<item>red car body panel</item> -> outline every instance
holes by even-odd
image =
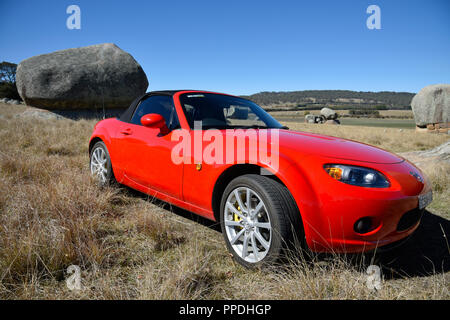
[[[398,222],[405,213],[418,207],[418,196],[432,190],[429,182],[420,170],[404,159],[387,151],[368,145],[344,139],[304,132],[279,130],[279,166],[278,171],[266,163],[259,161],[256,165],[274,172],[278,179],[288,188],[296,202],[301,216],[307,244],[312,251],[355,252],[366,251],[401,239],[412,233],[418,226],[418,222],[405,231],[397,231]],[[213,193],[216,182],[223,172],[235,164],[212,164],[202,163],[202,169],[197,171],[195,162],[192,158],[189,164],[174,164],[171,160],[171,150],[179,142],[171,140],[173,131],[165,135],[159,135],[160,130],[123,122],[117,119],[105,119],[96,125],[89,144],[100,139],[106,144],[110,154],[114,175],[117,181],[130,187],[215,221],[213,209]],[[380,171],[390,182],[389,188],[368,188],[350,185],[332,179],[322,167],[326,164],[340,164],[366,167]],[[367,216],[372,217],[378,227],[366,234],[359,234],[354,231],[354,225],[357,220]],[[182,129],[191,131],[179,100],[180,95],[187,92],[205,92],[203,91],[180,91],[173,95],[174,103]],[[410,172],[419,173],[425,181],[419,182]]]

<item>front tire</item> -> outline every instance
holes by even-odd
[[[93,146],[90,155],[90,170],[92,175],[98,180],[100,185],[103,186],[110,184],[114,181],[114,177],[111,162],[110,156],[107,148],[103,141],[99,141]]]
[[[270,178],[253,174],[248,174],[236,178],[230,182],[223,194],[221,202],[220,220],[222,232],[228,249],[233,255],[236,261],[247,267],[256,267],[275,263],[283,257],[283,252],[292,244],[300,228],[299,221],[299,213],[294,200],[286,187],[280,183]]]

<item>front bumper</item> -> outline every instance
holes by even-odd
[[[383,189],[367,188],[348,185],[332,179],[320,177],[321,184],[315,190],[320,202],[317,206],[315,215],[308,214],[304,222],[307,243],[311,251],[320,252],[352,253],[369,251],[398,241],[411,235],[419,225],[424,208],[419,208],[419,198],[431,192],[431,186],[423,173],[407,161],[395,164],[373,164],[367,167],[375,169],[387,176],[391,183],[391,187]],[[369,216],[374,226],[367,232],[362,234],[355,231],[355,223],[360,219]],[[411,172],[420,172],[423,181],[416,181]]]
[[[341,228],[337,227],[329,228],[329,234],[326,238],[322,235],[318,237],[311,237],[308,245],[312,251],[320,252],[352,253],[369,251],[398,241],[412,234],[419,226],[421,217],[424,210],[420,210],[417,206],[405,211],[404,206],[418,201],[411,201],[408,200],[398,201],[389,209],[372,210],[363,214],[375,218],[376,224],[376,228],[364,234],[355,233],[353,220],[357,220],[363,215],[355,213],[355,218],[345,223],[343,218],[340,223]],[[412,218],[405,219],[405,216],[410,216],[411,214]],[[401,222],[407,219],[407,224]],[[401,224],[404,227],[400,228]]]

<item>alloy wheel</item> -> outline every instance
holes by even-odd
[[[269,215],[265,204],[259,195],[253,189],[246,187],[238,187],[231,191],[226,201],[224,211],[224,221],[227,238],[231,246],[238,256],[250,263],[256,263],[264,259],[270,249],[272,237],[272,227]]]
[[[101,183],[106,183],[107,179],[108,168],[107,167],[108,164],[107,157],[105,150],[101,147],[96,147],[93,151],[91,156],[90,163],[91,174],[97,177]]]

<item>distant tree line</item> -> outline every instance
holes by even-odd
[[[311,109],[316,105],[318,109],[324,106],[344,107],[347,109],[350,107],[360,107],[365,106],[379,110],[396,109],[409,109],[411,101],[415,94],[406,92],[392,92],[388,91],[376,92],[369,92],[342,90],[307,90],[303,91],[281,92],[262,92],[245,97],[263,106],[271,105],[296,104],[298,108]]]
[[[17,90],[16,83],[16,74],[17,64],[12,63],[4,61],[0,63],[0,98],[6,98],[18,100],[21,100]]]

